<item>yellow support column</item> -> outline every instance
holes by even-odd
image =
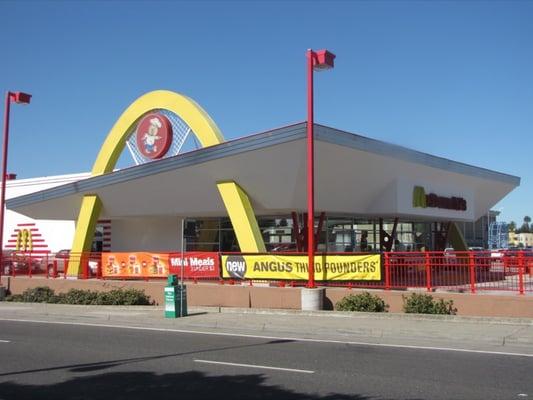
[[[468,251],[468,246],[460,230],[455,222],[451,222],[449,228],[448,235],[448,239],[454,250],[459,251]]]
[[[266,248],[248,196],[241,187],[232,181],[227,182],[218,182],[217,186],[233,226],[234,231],[238,241],[241,252],[250,252],[257,253],[266,252]]]
[[[81,259],[78,255],[84,252],[90,252],[97,221],[101,211],[102,203],[98,196],[94,195],[85,195],[83,199],[77,223],[71,252],[73,256],[69,262],[67,276],[72,277],[78,277],[81,271]]]

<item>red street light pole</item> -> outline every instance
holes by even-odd
[[[1,187],[0,208],[0,246],[2,251],[0,254],[0,266],[2,266],[3,250],[3,233],[4,229],[5,197],[7,170],[8,139],[9,137],[9,123],[10,105],[12,101],[18,104],[29,104],[31,99],[31,95],[21,92],[8,92],[6,94],[5,103],[3,147],[2,173],[1,178],[2,183]]]
[[[308,288],[315,288],[314,271],[314,258],[315,244],[314,221],[314,117],[313,108],[314,104],[313,95],[313,70],[320,71],[333,68],[335,55],[327,50],[320,50],[315,52],[309,48],[306,53],[307,59],[307,77],[308,81],[307,94],[307,107],[308,111],[307,128],[307,187],[308,223],[307,221],[308,230],[307,234],[308,240],[308,244],[307,248],[308,254]]]

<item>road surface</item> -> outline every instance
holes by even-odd
[[[351,399],[355,400],[394,399],[485,399],[533,399],[533,357],[525,356],[350,344],[330,341],[305,341],[224,334],[204,334],[84,325],[73,322],[62,324],[0,320],[0,400],[43,399],[153,399]]]

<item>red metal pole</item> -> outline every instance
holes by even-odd
[[[2,154],[3,154],[1,182],[0,209],[0,247],[2,251],[0,253],[0,265],[2,265],[3,253],[3,242],[4,220],[5,198],[6,185],[7,165],[8,144],[9,128],[9,120],[11,97],[11,92],[6,92],[5,105],[4,123],[3,140],[3,149]]]
[[[426,287],[428,292],[432,291],[431,290],[431,270],[430,257],[429,252],[426,252],[425,257],[426,277]]]
[[[307,52],[307,107],[308,114],[307,123],[307,184],[308,232],[307,236],[308,242],[307,248],[308,254],[308,288],[315,288],[314,263],[314,212],[314,131],[313,127],[314,123],[313,106],[313,58],[315,55],[313,51],[309,49]]]
[[[81,253],[80,256],[82,266],[83,270],[83,279],[88,279],[88,258],[86,254],[87,253]]]
[[[390,279],[390,264],[389,253],[387,252],[384,253],[385,263],[385,288],[386,290],[390,290],[391,286]]]
[[[519,294],[523,295],[524,293],[524,254],[523,250],[520,250],[518,256],[518,262],[519,282]]]
[[[476,293],[475,278],[475,265],[474,256],[473,252],[469,252],[469,263],[470,279],[471,293]]]

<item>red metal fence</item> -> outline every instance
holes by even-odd
[[[381,281],[334,281],[316,282],[321,286],[359,288],[392,289],[424,288],[429,291],[436,289],[475,293],[479,291],[507,291],[523,294],[533,291],[533,250],[515,251],[493,250],[495,251],[441,252],[383,252],[381,259],[382,277]],[[64,253],[30,252],[20,253],[12,252],[3,256],[0,276],[39,276],[49,278],[67,278],[69,264],[75,261],[81,261],[80,279],[105,279],[102,275],[102,253]],[[273,286],[306,286],[307,280],[244,280],[238,279],[206,278],[199,275],[190,277],[190,282],[209,281],[217,281],[222,284],[243,284],[252,285],[263,284]]]
[[[0,269],[0,276],[29,276],[27,277],[39,276],[49,278],[60,278],[67,279],[69,264],[76,262],[80,262],[81,266],[81,272],[79,278],[83,279],[96,278],[102,278],[101,261],[101,253],[79,253],[61,252],[55,253],[38,251],[33,252],[14,252],[4,253],[2,257],[2,265]]]
[[[475,293],[479,291],[513,291],[522,294],[526,292],[533,292],[533,252],[527,251],[477,251],[459,252],[454,251],[450,252],[438,252],[402,253],[396,252],[384,254],[385,284],[385,289],[425,288],[429,291],[435,288]]]

